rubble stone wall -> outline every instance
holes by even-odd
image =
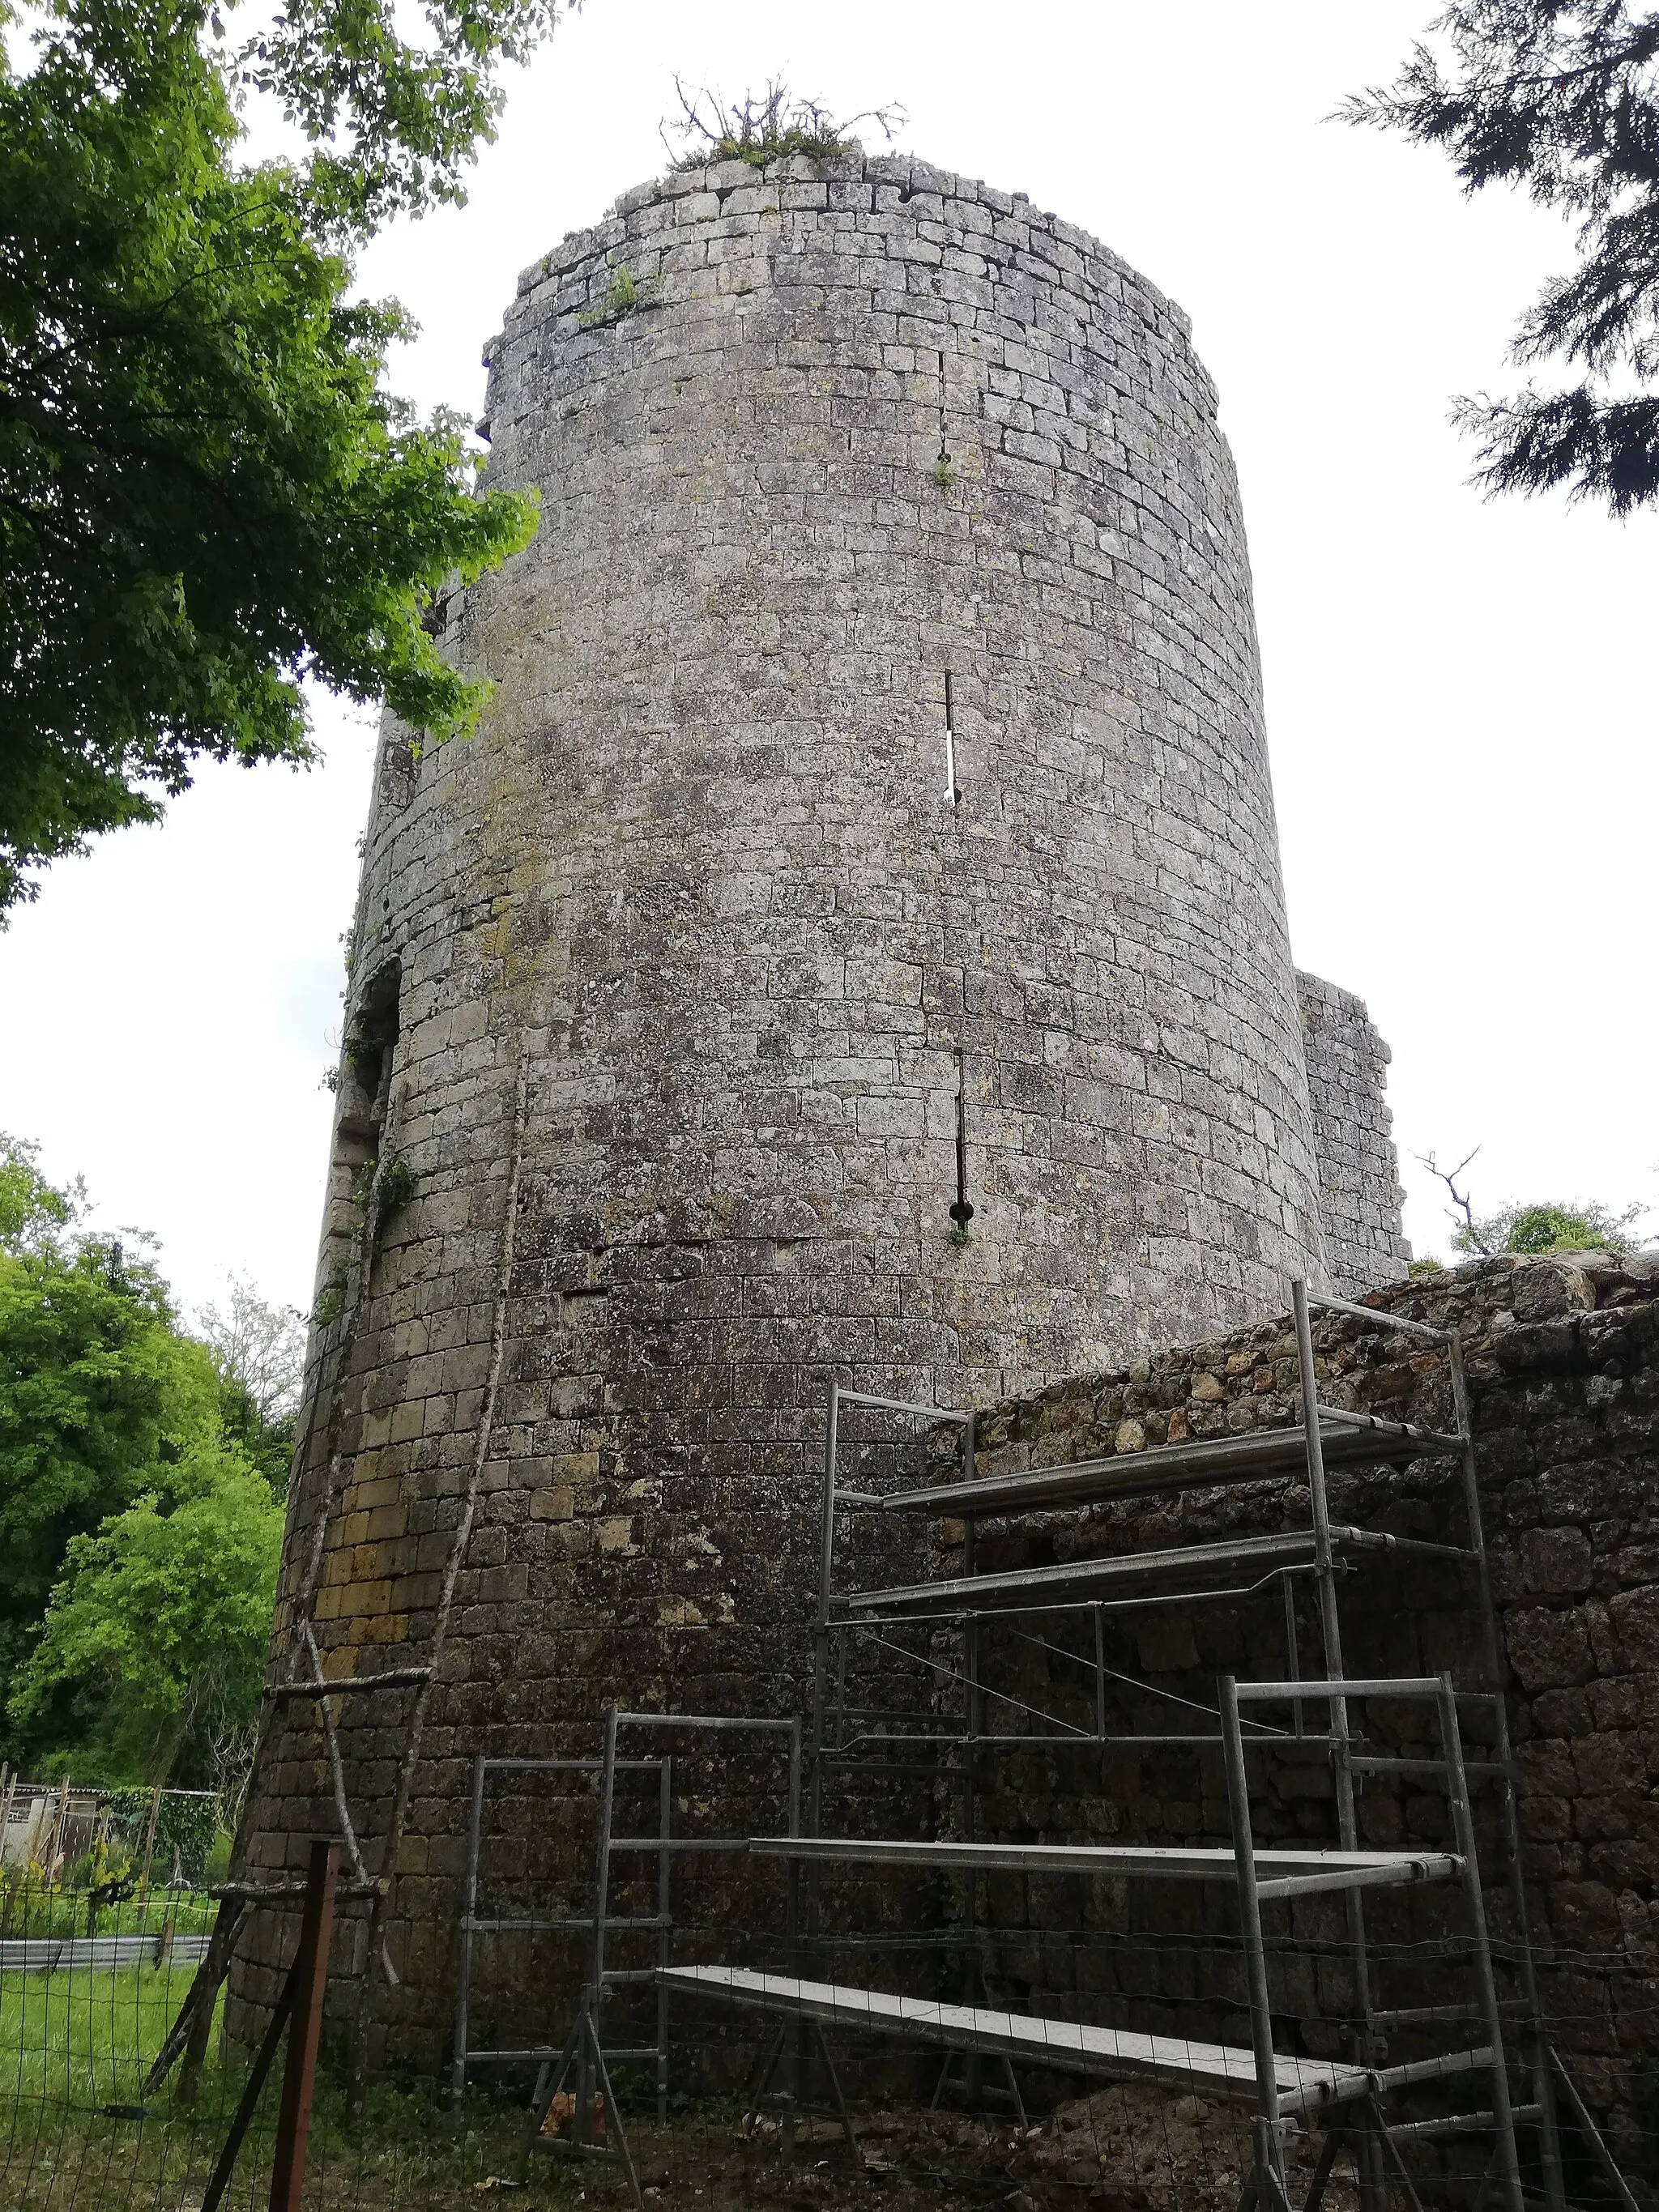
[[[1516,1759],[1528,1917],[1553,2033],[1587,2094],[1644,2172],[1654,2157],[1650,2085],[1659,2050],[1659,1258],[1499,1259],[1412,1279],[1368,1302],[1460,1331],[1474,1399],[1480,1496],[1502,1640],[1504,1686]],[[1015,2003],[1087,2016],[1096,2005],[1169,2031],[1242,2036],[1241,1985],[1227,1903],[1181,1893],[1111,1900],[1099,1885],[1075,1901],[1078,1941],[1055,1941],[1054,1904],[1010,1877],[991,1901],[1006,1991]],[[981,1419],[978,1463],[981,1474],[1141,1450],[1166,1440],[1247,1432],[1300,1419],[1294,1336],[1284,1318],[1000,1404]],[[1005,1757],[985,1810],[1000,1832],[1029,1839],[1226,1840],[1225,1782],[1214,1753],[1167,1750]],[[1482,1679],[1481,1632],[1466,1571],[1429,1557],[1357,1562],[1342,1585],[1343,1656],[1348,1672]],[[982,1569],[1308,1525],[1305,1476],[1051,1515],[1018,1534],[984,1523],[977,1557]],[[1125,1674],[1212,1708],[1218,1673],[1278,1679],[1287,1663],[1278,1589],[1255,1607],[1152,1616],[1115,1633],[1108,1656]],[[1316,1370],[1328,1402],[1443,1428],[1452,1418],[1446,1357],[1424,1340],[1327,1314],[1316,1318]],[[1456,1461],[1430,1455],[1401,1468],[1340,1466],[1329,1474],[1332,1521],[1437,1542],[1464,1540]],[[1286,1962],[1280,1998],[1310,2051],[1331,2051],[1352,1990],[1310,1947],[1342,1942],[1335,1910],[1312,1900],[1294,1909],[1310,1955]],[[1332,1783],[1322,1759],[1253,1759],[1253,1824],[1265,1839],[1333,1841]],[[1378,1970],[1382,2004],[1467,1999],[1468,1985],[1422,1952],[1431,1893],[1396,1892],[1367,1905],[1380,1948],[1401,1945],[1407,1968]],[[1374,1778],[1358,1801],[1362,1836],[1381,1846],[1441,1844],[1449,1832],[1439,1786]],[[1357,1716],[1376,1751],[1427,1756],[1436,1748],[1431,1713],[1374,1700]],[[1480,1791],[1487,1892],[1501,1948],[1514,1928],[1494,1804]],[[1027,1655],[1008,1680],[1043,1704],[1089,1695],[1078,1671]],[[1116,1688],[1111,1708],[1123,1728],[1182,1726],[1155,1695]],[[1303,1673],[1323,1672],[1316,1618],[1304,1596],[1297,1631]],[[1390,2039],[1393,2058],[1445,2047],[1404,2034]],[[939,1566],[951,1566],[960,1527],[945,1523]],[[1471,1712],[1472,1759],[1491,1736]]]

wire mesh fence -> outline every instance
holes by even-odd
[[[94,1893],[59,1890],[15,1901],[9,1935],[0,1944],[0,2203],[48,2212],[101,2207],[200,2212],[248,2077],[252,2053],[225,2043],[222,1997],[216,2008],[200,2072],[147,2091],[147,2076],[205,1954],[216,1905],[198,1893],[153,1893],[149,1899],[103,1905]],[[321,2208],[474,2203],[473,2184],[501,2168],[492,2113],[474,2114],[459,2135],[448,2129],[435,2096],[417,2087],[373,2084],[357,2112],[349,2112],[347,2083],[325,2068],[319,2079],[302,2201]],[[225,2207],[264,2206],[269,2194],[283,2075],[282,2060],[265,2085],[221,2201]],[[514,2117],[503,2105],[500,2117],[507,2133]]]
[[[625,2137],[641,2202],[711,2211],[777,2203],[1123,2208],[1123,2212],[1218,2212],[1241,2203],[1254,2155],[1249,2100],[1218,2069],[1217,2048],[1249,2045],[1237,1953],[1219,1920],[1153,1895],[1133,1914],[1112,1883],[1049,1878],[981,1900],[980,1925],[965,1925],[960,1892],[811,1870],[801,1876],[793,1936],[783,1863],[691,1852],[675,1888],[669,1979],[657,1983],[658,1931],[636,1931],[599,2015],[608,2076],[532,2113],[538,2059],[489,2068],[451,2101],[447,2025],[434,2025],[426,2078],[371,2083],[355,2110],[344,2071],[320,2073],[301,2202],[330,2211],[459,2207],[514,2191],[553,2204],[629,2205],[633,2196],[617,2146]],[[200,2212],[247,2075],[251,2053],[225,2043],[219,2011],[192,2093],[176,2074],[147,2096],[144,2076],[189,1987],[213,1907],[188,1892],[101,1907],[89,1894],[60,1892],[18,1905],[0,1966],[0,2202],[49,2212],[89,2207]],[[1375,2064],[1417,2074],[1387,2100],[1397,2173],[1370,2160],[1376,2205],[1492,2205],[1490,2133],[1459,2118],[1490,2105],[1486,2075],[1436,2057],[1468,2044],[1444,1942],[1391,1938],[1380,1928],[1370,1950],[1378,2001],[1399,2015]],[[1626,2057],[1652,2027],[1651,1986],[1631,1960],[1579,1955],[1547,1968],[1546,2025],[1597,2112],[1613,2124],[1635,2202],[1650,2204],[1659,2154],[1653,2069]],[[1268,1942],[1278,2049],[1313,2078],[1345,2063],[1361,2027],[1346,1986],[1346,1944],[1302,1907]],[[535,2049],[560,2048],[581,2006],[587,1954],[562,1933],[560,1954],[532,1953],[533,1974],[479,1964],[481,2017],[503,2002]],[[272,2168],[281,2063],[264,2093],[222,2203],[264,2206]],[[1332,2137],[1332,2107],[1316,2097],[1286,2124],[1286,2168],[1294,2204],[1306,2200]],[[1620,2202],[1575,2115],[1561,2111],[1565,2202],[1587,2208]],[[1509,2071],[1522,2142],[1524,2202],[1543,2205],[1528,2053],[1518,2034]],[[1360,2212],[1360,2146],[1338,2135],[1322,2200],[1334,2212]],[[656,1917],[656,1874],[645,1856],[611,1900],[619,1917]],[[1079,2027],[1112,2031],[1130,2078],[1109,2079],[1077,2041]],[[1012,2054],[962,2027],[963,2016],[1024,2024],[1024,2046]],[[642,1764],[620,1814],[642,1823],[661,1802]],[[587,2153],[574,2144],[576,2098],[587,2098]],[[686,1978],[698,1966],[723,1971],[725,1986]],[[766,1978],[753,1996],[732,1988],[733,1974]],[[1507,1992],[1515,1977],[1500,1942],[1494,1948]],[[1601,1993],[1622,1984],[1615,2015]]]

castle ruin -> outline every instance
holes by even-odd
[[[1281,884],[1243,516],[1215,397],[1180,311],[1096,240],[1025,202],[901,158],[686,172],[641,188],[530,270],[487,357],[490,484],[539,490],[541,527],[528,551],[437,610],[446,652],[496,687],[477,738],[423,750],[392,723],[381,742],[361,884],[302,1448],[294,1481],[273,1652],[291,1668],[301,1625],[331,1679],[432,1664],[414,1722],[390,1692],[343,1700],[337,1742],[368,1871],[396,1878],[381,1927],[410,2051],[443,2015],[467,1763],[473,1753],[585,1747],[606,1703],[798,1705],[826,1378],[940,1406],[1008,1399],[1282,1310],[1287,1277],[1355,1291],[1405,1272],[1381,1042],[1358,1000],[1292,968]],[[242,1843],[247,1874],[276,1881],[335,1820],[317,1699],[271,1705]]]

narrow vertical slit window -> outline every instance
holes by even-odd
[[[399,969],[395,962],[379,971],[363,994],[348,1035],[341,1086],[343,1100],[336,1132],[343,1137],[376,1146],[386,1119],[393,1055],[398,1033]]]
[[[337,1316],[351,1260],[361,1238],[364,1206],[380,1156],[387,1119],[393,1060],[399,1027],[400,971],[395,961],[379,970],[362,994],[349,1027],[337,1085],[338,1104],[329,1173],[328,1198],[315,1315],[323,1321]]]
[[[948,668],[945,672],[945,775],[944,798],[954,806],[960,802],[960,792],[957,781],[955,739],[953,686],[951,674]]]
[[[965,1071],[963,1048],[959,1045],[956,1051],[957,1072],[955,1158],[956,1162],[956,1199],[948,1212],[957,1234],[965,1237],[968,1224],[974,1217],[975,1210],[967,1196],[965,1103]]]

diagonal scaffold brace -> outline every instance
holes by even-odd
[[[610,2154],[596,2135],[594,2085],[599,2090],[605,2136],[614,2135],[616,2150],[636,2212],[643,2212],[643,2198],[594,2015],[592,1985],[583,1987],[577,2019],[556,2067],[544,2062],[539,2072],[520,2154],[519,2172],[521,2179],[532,2153],[538,2148],[568,2152],[576,2156],[603,2157]],[[555,2100],[573,2081],[570,2136],[568,2141],[547,2137],[542,2132]]]

